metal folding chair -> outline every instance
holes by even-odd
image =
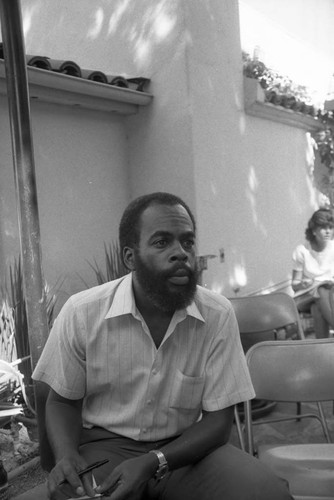
[[[295,302],[292,297],[285,293],[280,292],[246,297],[238,297],[229,299],[231,302],[237,318],[241,337],[241,341],[245,352],[253,345],[258,342],[266,340],[303,339],[305,338],[299,314]]]
[[[235,312],[239,327],[242,345],[245,352],[253,345],[258,342],[265,340],[269,340],[305,338],[299,314],[295,302],[291,296],[281,292],[252,296],[230,298],[231,303]],[[236,427],[241,449],[245,449],[243,438],[243,429],[240,420],[239,408],[235,407],[234,414]],[[258,404],[258,409],[253,408],[253,412],[260,415],[274,407],[275,403],[271,402],[264,407]],[[302,408],[298,402],[297,407],[297,412],[298,418]]]
[[[316,340],[276,341],[266,341],[258,343],[251,347],[246,354],[246,358],[257,397],[267,400],[281,402],[318,402],[332,401],[334,397],[334,339],[318,339]],[[317,499],[334,498],[334,444],[328,443],[330,437],[324,415],[313,413],[302,414],[300,418],[316,418],[322,426],[326,443],[300,444],[279,444],[258,446],[256,450],[254,444],[254,424],[291,420],[296,418],[292,415],[275,419],[268,418],[264,420],[253,422],[250,400],[245,405],[245,410],[247,445],[247,450],[252,454],[256,453],[259,459],[273,469],[276,474],[288,480],[292,495],[297,499]]]

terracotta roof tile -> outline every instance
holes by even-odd
[[[101,71],[81,68],[76,62],[69,60],[57,60],[46,56],[32,55],[27,54],[26,59],[27,65],[48,71],[52,71],[75,77],[91,80],[97,82],[125,88],[137,91],[145,91],[150,81],[150,79],[143,77],[135,77],[127,78],[121,75],[108,75]],[[3,43],[0,43],[0,59],[4,59]]]

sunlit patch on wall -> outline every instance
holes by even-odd
[[[114,33],[117,29],[119,25],[124,14],[125,14],[130,3],[130,0],[123,0],[115,9],[114,7],[114,11],[110,19],[108,25],[108,35],[110,35]]]
[[[246,196],[250,203],[252,216],[253,221],[255,226],[262,232],[263,236],[267,236],[267,230],[259,220],[257,211],[257,207],[256,194],[259,190],[259,184],[254,167],[252,165],[249,170],[248,179],[248,189],[246,189]]]
[[[253,192],[257,191],[259,183],[258,182],[256,175],[255,170],[253,166],[250,167],[248,178],[248,184],[251,191]]]
[[[316,142],[309,132],[308,131],[305,135],[306,141],[306,165],[308,169],[308,173],[310,174],[314,173],[313,172],[315,157],[314,148],[316,144]]]
[[[306,143],[305,164],[307,172],[306,175],[306,184],[308,189],[309,195],[309,200],[310,204],[315,211],[319,206],[324,206],[329,205],[329,199],[326,193],[326,181],[324,184],[325,177],[323,173],[327,173],[326,168],[319,172],[315,170],[316,166],[315,147],[316,143],[315,140],[308,131],[305,135],[306,139]],[[319,171],[319,164],[317,164],[317,168]]]
[[[217,194],[217,187],[215,183],[211,180],[210,183],[211,191],[214,196],[218,195]]]
[[[248,281],[247,276],[246,270],[244,264],[236,264],[229,279],[229,283],[231,287],[235,294],[238,294],[242,288],[246,286]]]
[[[34,6],[30,6],[22,9],[22,18],[23,32],[25,37],[26,37],[30,30],[32,25],[32,19],[38,7],[36,5]]]
[[[246,119],[244,115],[240,115],[239,122],[239,129],[241,134],[245,134],[246,126]]]
[[[13,224],[10,220],[6,220],[5,218],[4,225],[4,233],[6,237],[12,238],[16,238],[18,234],[17,233],[17,226]]]
[[[210,288],[212,291],[218,294],[222,294],[224,288],[223,284],[215,281],[211,284]]]
[[[136,43],[135,52],[136,50],[136,58],[140,61],[138,62],[143,62],[148,59],[150,51],[150,44],[148,40],[145,40],[142,36]]]
[[[255,193],[257,190],[258,186],[258,182],[255,171],[253,166],[251,166],[249,170],[248,179],[248,189],[246,189],[246,196],[248,199],[250,203],[252,211],[252,217],[255,225],[257,225],[258,221],[256,206],[256,200]]]
[[[92,25],[88,31],[87,36],[87,38],[92,39],[92,40],[97,38],[100,33],[102,29],[104,18],[104,13],[102,8],[98,8],[95,13],[94,18]]]
[[[175,18],[173,19],[169,16],[164,13],[165,12],[160,12],[155,18],[153,23],[153,27],[152,28],[157,39],[160,40],[165,38],[170,34],[174,27],[176,23],[176,19]]]

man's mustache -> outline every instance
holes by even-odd
[[[195,266],[194,268],[186,264],[177,264],[171,268],[166,271],[161,272],[161,275],[168,278],[169,277],[175,276],[177,274],[181,275],[179,271],[182,271],[182,275],[191,276],[197,274],[197,269]]]

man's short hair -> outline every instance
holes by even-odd
[[[128,247],[133,248],[139,245],[140,229],[140,221],[142,213],[151,205],[165,205],[169,206],[180,205],[185,208],[192,222],[195,232],[196,228],[195,219],[191,211],[186,203],[182,199],[175,195],[164,192],[157,192],[141,196],[132,201],[125,210],[121,219],[119,226],[119,240],[121,255],[123,254],[123,248]]]

